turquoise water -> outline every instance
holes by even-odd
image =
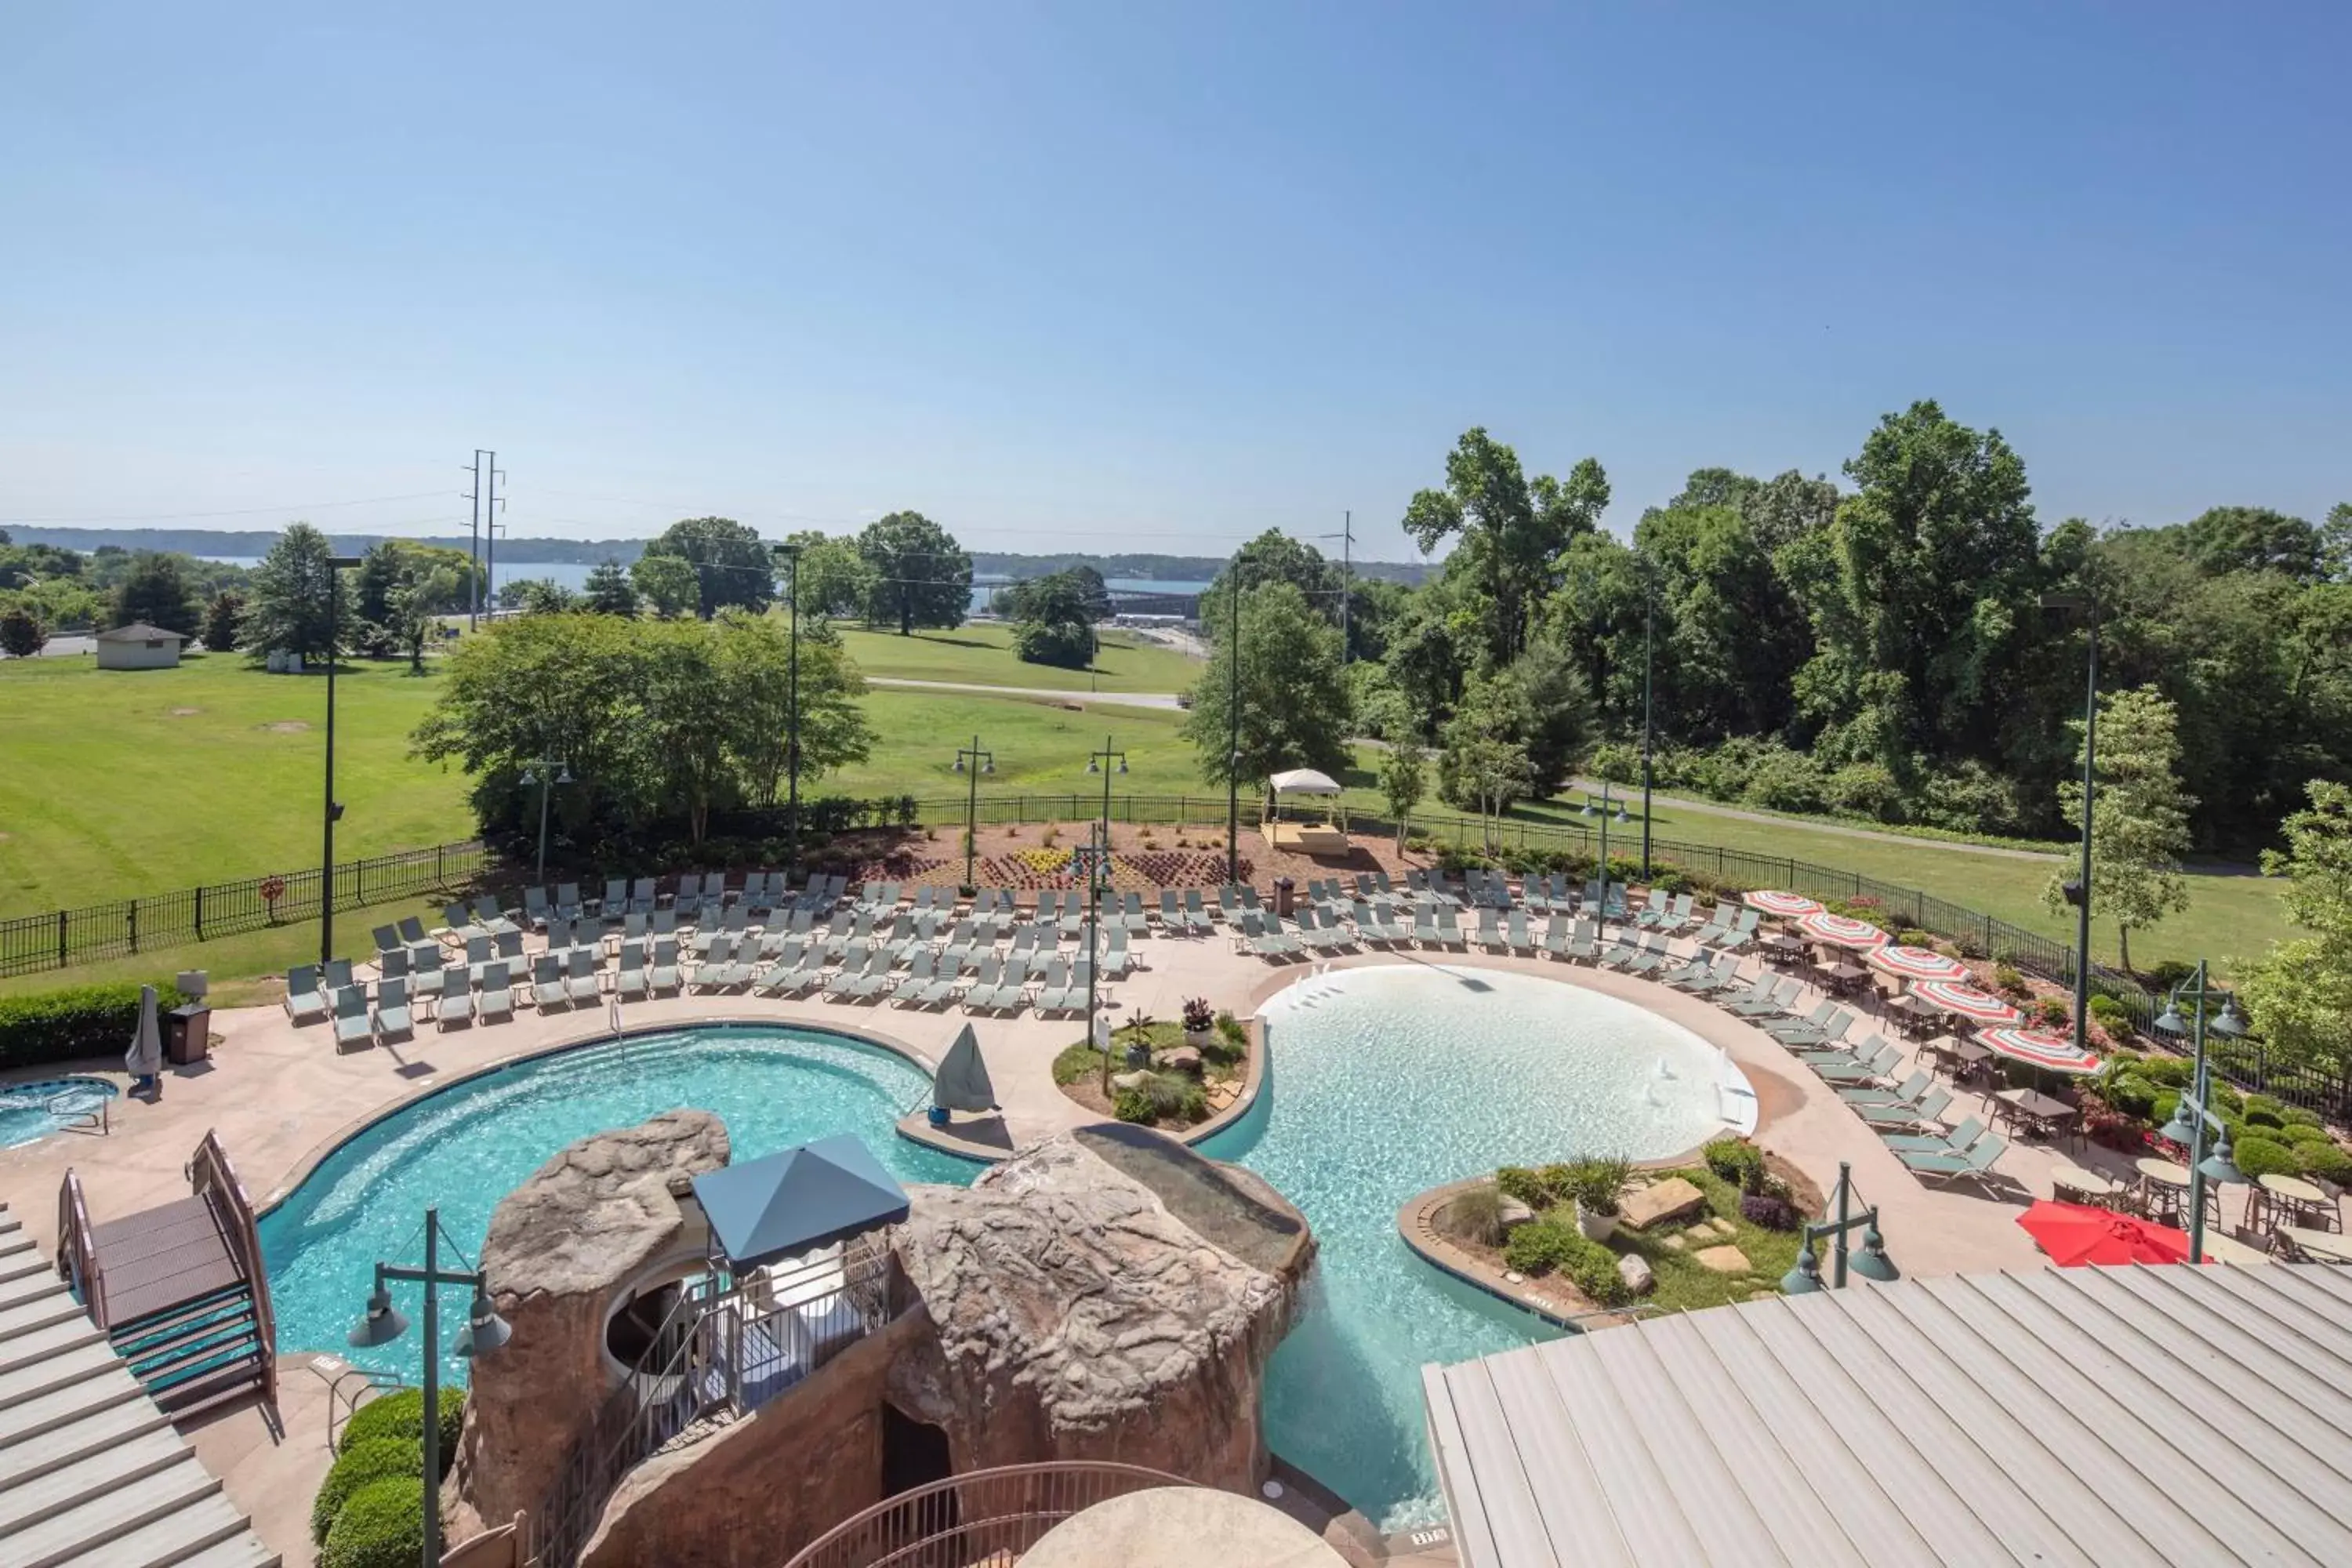
[[[8,1148],[40,1139],[58,1130],[61,1117],[71,1118],[99,1110],[99,1102],[117,1097],[117,1088],[107,1079],[78,1077],[21,1082],[0,1087],[0,1148]]]
[[[1276,1352],[1268,1373],[1264,1423],[1270,1446],[1391,1531],[1444,1517],[1427,1447],[1420,1374],[1423,1363],[1465,1360],[1552,1336],[1538,1321],[1422,1263],[1397,1237],[1394,1216],[1418,1193],[1506,1163],[1538,1163],[1590,1153],[1657,1158],[1688,1150],[1718,1131],[1718,1053],[1695,1035],[1633,1005],[1540,978],[1420,963],[1345,971],[1303,982],[1265,1008],[1272,1072],[1248,1115],[1202,1145],[1202,1152],[1257,1170],[1306,1214],[1319,1246],[1303,1314]]]
[[[370,1127],[328,1158],[260,1226],[281,1351],[330,1350],[359,1364],[420,1376],[420,1329],[385,1347],[351,1349],[344,1335],[365,1304],[376,1260],[421,1264],[423,1210],[437,1203],[445,1229],[469,1258],[478,1255],[495,1204],[566,1144],[592,1132],[635,1123],[686,1105],[714,1111],[727,1126],[737,1163],[839,1131],[854,1131],[900,1181],[968,1184],[979,1167],[909,1142],[892,1131],[896,1119],[928,1092],[928,1077],[896,1055],[822,1031],[775,1026],[687,1029],[547,1057],[455,1085]],[[444,1346],[452,1343],[469,1300],[466,1290],[442,1291]],[[397,1287],[394,1300],[415,1324],[421,1289]],[[445,1353],[443,1376],[463,1383],[465,1362]]]

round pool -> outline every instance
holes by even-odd
[[[1388,1531],[1444,1517],[1425,1441],[1419,1369],[1427,1363],[1460,1361],[1549,1336],[1539,1321],[1427,1266],[1395,1234],[1396,1212],[1420,1192],[1507,1163],[1539,1163],[1591,1153],[1656,1159],[1679,1153],[1750,1119],[1753,1103],[1737,1069],[1697,1035],[1633,1003],[1556,981],[1481,968],[1410,963],[1343,970],[1301,981],[1261,1010],[1270,1047],[1267,1077],[1249,1114],[1201,1146],[1211,1157],[1242,1163],[1265,1176],[1306,1214],[1319,1245],[1301,1317],[1274,1354],[1266,1384],[1265,1433],[1272,1449],[1327,1484]]]
[[[477,1256],[496,1204],[566,1144],[593,1132],[632,1125],[679,1106],[710,1110],[725,1121],[737,1163],[837,1132],[854,1132],[900,1181],[967,1184],[980,1168],[896,1136],[895,1121],[927,1095],[929,1076],[898,1054],[821,1029],[761,1026],[695,1027],[550,1055],[459,1082],[387,1116],[338,1148],[259,1223],[281,1352],[330,1350],[357,1363],[418,1376],[420,1347],[414,1333],[389,1345],[359,1351],[347,1346],[345,1333],[365,1304],[376,1260],[421,1263],[423,1211],[437,1204],[445,1228],[469,1258]],[[452,1343],[468,1300],[466,1290],[443,1290],[445,1347]],[[442,1375],[462,1384],[466,1363],[446,1354]]]
[[[75,1077],[0,1084],[0,1148],[13,1147],[38,1140],[62,1127],[102,1116],[105,1101],[117,1097],[119,1091],[113,1082],[99,1078]]]

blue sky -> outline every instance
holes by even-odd
[[[1409,557],[1397,520],[1462,428],[1484,423],[1537,469],[1601,458],[1622,530],[1699,465],[1834,472],[1879,415],[1923,395],[2006,434],[2026,457],[2042,514],[2166,521],[2239,500],[2317,515],[2352,494],[2352,222],[2342,63],[2352,57],[2352,6],[1969,3],[1966,5],[1434,5],[445,6],[15,6],[0,31],[0,519],[80,520],[263,508],[218,526],[274,526],[295,503],[421,496],[311,514],[331,524],[431,532],[465,515],[459,466],[478,445],[499,449],[517,533],[643,534],[687,512],[726,511],[777,533],[917,507],[977,546],[1223,552],[1263,527],[1319,533],[1352,508],[1365,555]]]

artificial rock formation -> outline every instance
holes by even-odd
[[[699,1263],[704,1250],[698,1212],[682,1213],[678,1198],[692,1176],[727,1165],[730,1148],[724,1124],[707,1111],[677,1109],[634,1127],[595,1134],[569,1144],[500,1203],[493,1215],[481,1258],[499,1311],[514,1329],[509,1343],[475,1363],[462,1435],[447,1489],[478,1519],[501,1522],[519,1510],[537,1510],[580,1433],[619,1385],[621,1372],[604,1351],[604,1328],[613,1306],[632,1286],[673,1266]]]

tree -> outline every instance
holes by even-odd
[[[256,570],[249,602],[239,625],[242,646],[254,663],[265,662],[271,650],[284,650],[314,661],[353,641],[357,625],[353,594],[346,587],[333,592],[333,550],[326,536],[309,523],[297,522],[287,529]]]
[[[2283,1058],[2343,1075],[2352,1053],[2352,785],[2315,779],[2307,784],[2308,808],[2287,816],[2282,826],[2287,847],[2264,852],[2263,872],[2290,879],[2280,902],[2290,919],[2307,934],[2275,942],[2262,959],[2231,963],[2252,1020],[2275,1061]]]
[[[830,537],[815,530],[789,535],[788,542],[799,547],[795,590],[803,619],[845,616],[864,613],[877,584],[877,573],[860,552],[856,539],[851,536]]]
[[[759,613],[765,610],[774,596],[774,566],[770,550],[753,529],[733,520],[706,516],[675,522],[645,547],[646,556],[667,556],[686,562],[697,574],[698,612],[705,620],[730,605]]]
[[[202,640],[207,652],[225,653],[232,650],[237,646],[238,626],[246,605],[243,596],[233,590],[224,590],[213,598],[206,609],[202,633]]]
[[[607,558],[593,568],[585,579],[583,607],[592,613],[625,616],[635,616],[637,605],[637,591],[632,583],[629,573],[615,560]]]
[[[729,611],[718,619],[717,674],[731,709],[724,730],[728,757],[739,775],[747,805],[771,807],[779,799],[788,774],[793,711],[789,629],[773,619]],[[804,782],[869,757],[875,734],[857,700],[866,692],[866,683],[836,634],[803,630],[797,659],[801,774]]]
[[[635,589],[659,618],[674,618],[697,612],[700,598],[695,567],[682,557],[667,554],[644,554],[630,567],[630,577]]]
[[[2327,580],[2337,583],[2352,583],[2352,502],[2340,502],[2332,507],[2320,531],[2320,566]]]
[[[2216,575],[2234,572],[2275,572],[2302,582],[2315,581],[2321,575],[2322,535],[2309,521],[2262,507],[2225,506],[2210,509],[2184,525],[2182,544],[2190,561],[2205,573]]]
[[[2102,693],[2097,734],[2097,776],[2092,813],[2092,871],[2090,890],[2094,913],[2117,922],[2121,964],[2129,970],[2128,935],[2189,906],[2189,892],[2178,859],[2189,847],[2188,811],[2192,801],[2181,788],[2176,773],[2179,755],[2175,706],[2149,687]],[[2063,887],[2070,872],[2063,866],[2053,873],[2043,893],[2044,905],[2054,911],[2066,908]],[[2062,814],[2078,821],[2082,807],[2081,785],[2070,780],[2059,791]]]
[[[1018,620],[1014,639],[1016,656],[1024,661],[1081,669],[1089,666],[1095,644],[1087,584],[1075,573],[1064,572],[1023,583],[1012,597]]]
[[[1236,641],[1230,629],[1213,644],[1212,658],[1192,692],[1192,706],[1181,731],[1195,748],[1202,777],[1213,784],[1262,781],[1276,772],[1307,766],[1337,776],[1348,768],[1349,721],[1338,632],[1312,612],[1295,584],[1280,581],[1244,594],[1238,639],[1240,705],[1237,768],[1229,719]]]
[[[1388,810],[1396,822],[1398,848],[1402,850],[1409,832],[1409,816],[1426,795],[1426,772],[1419,746],[1409,743],[1393,744],[1381,755],[1377,778]]]
[[[1474,583],[1493,614],[1485,626],[1485,661],[1490,668],[1515,658],[1531,637],[1537,608],[1558,583],[1554,564],[1572,538],[1596,531],[1610,497],[1610,485],[1597,459],[1580,459],[1565,480],[1544,475],[1528,480],[1514,450],[1475,427],[1464,435],[1447,458],[1445,489],[1419,490],[1411,500],[1402,524],[1425,554],[1444,539],[1458,534],[1463,542],[1447,561],[1447,574]]]
[[[115,588],[109,606],[109,622],[113,627],[143,623],[190,637],[195,636],[202,618],[201,608],[180,556],[169,552],[138,552]]]
[[[0,652],[13,658],[30,658],[38,654],[47,639],[47,630],[36,617],[21,607],[13,605],[0,612]]]
[[[868,621],[877,623],[897,622],[900,635],[910,635],[915,626],[950,628],[961,625],[970,611],[971,559],[945,530],[917,511],[890,512],[869,525],[857,537],[858,549],[875,574],[868,600]]]
[[[412,672],[424,672],[424,655],[433,635],[442,605],[463,589],[457,575],[446,565],[433,565],[404,579],[394,591],[390,605],[390,628],[397,643],[409,656]]]
[[[532,616],[570,613],[581,608],[580,596],[551,578],[524,579],[511,585],[520,610],[525,616]]]
[[[1573,763],[1590,745],[1591,704],[1582,676],[1558,643],[1542,639],[1533,642],[1494,679],[1496,698],[1508,720],[1507,738],[1518,746],[1526,758],[1528,791],[1536,798],[1549,798],[1567,783]]]
[[[1340,623],[1342,578],[1339,565],[1327,558],[1314,544],[1297,540],[1276,529],[1269,529],[1243,545],[1214,577],[1201,597],[1200,613],[1204,636],[1212,639],[1221,636],[1231,602],[1233,574],[1238,570],[1244,592],[1276,582],[1286,582],[1296,587],[1314,612],[1336,627]]]

